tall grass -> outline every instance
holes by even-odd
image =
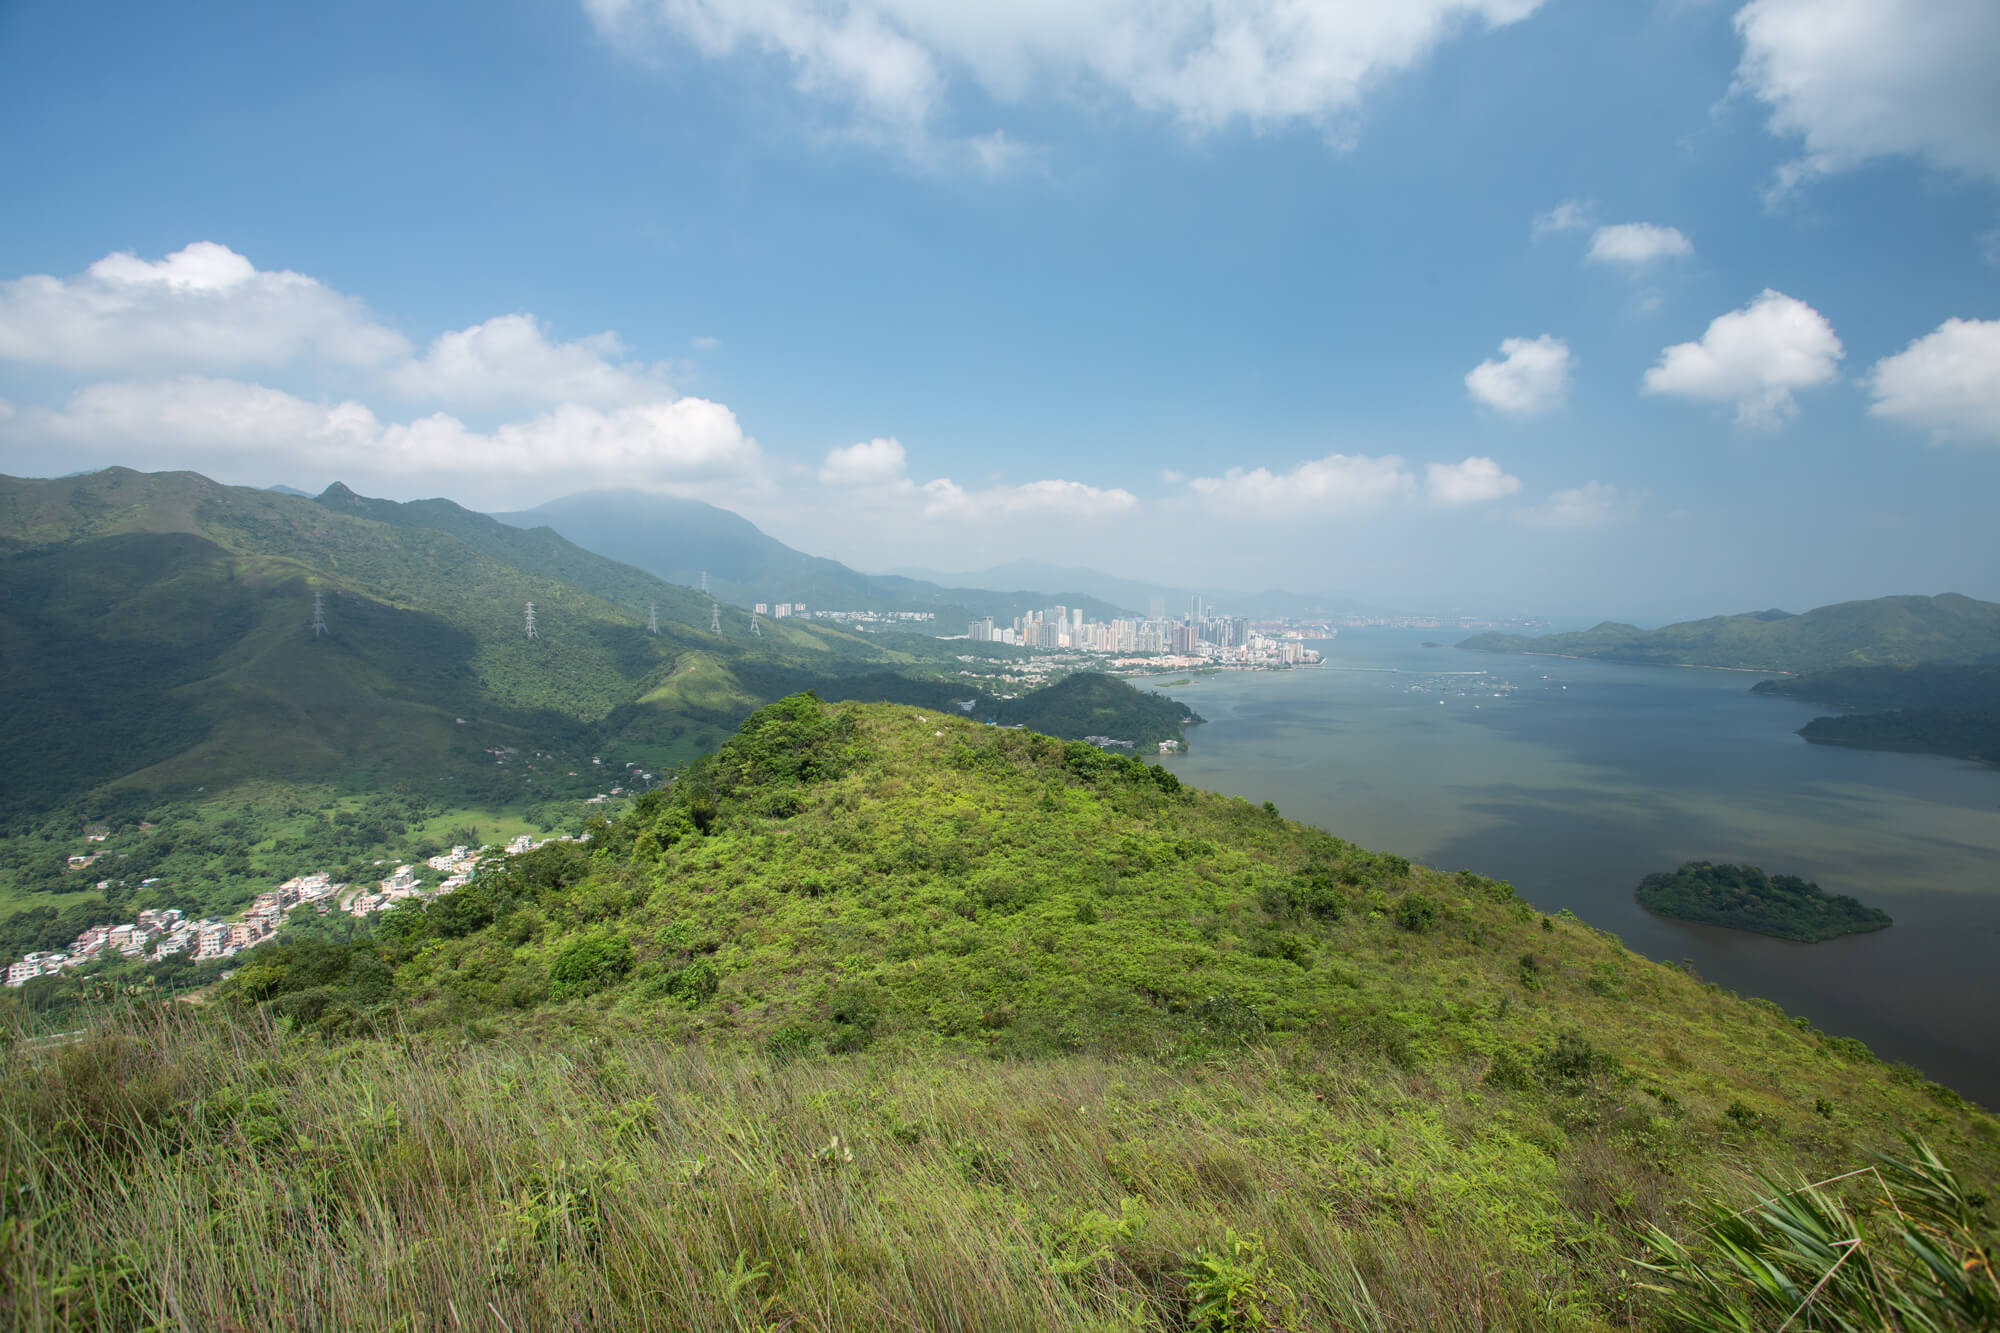
[[[1434,1063],[1414,1072],[1382,1057],[1259,1048],[1185,1069],[1084,1055],[1011,1062],[911,1046],[799,1061],[624,1035],[519,1033],[493,1040],[405,1035],[335,1046],[262,1022],[177,1006],[100,1023],[63,1041],[0,1049],[0,1326],[23,1329],[1221,1329],[1473,1330],[1658,1326],[1673,1310],[1626,1276],[1643,1229],[1683,1234],[1705,1215],[1673,1204],[1731,1180],[1732,1160],[1687,1119],[1639,1111],[1629,1082],[1580,1074],[1555,1091],[1498,1089],[1475,1068]]]
[[[1082,1057],[1015,1063],[907,1050],[795,1063],[629,1038],[458,1042],[403,1037],[339,1047],[183,1010],[98,1027],[67,1042],[0,1053],[0,1321],[13,1328],[269,1329],[273,1328],[1124,1329],[1255,1326],[1201,1320],[1198,1298],[1222,1281],[1202,1261],[1244,1264],[1260,1290],[1283,1291],[1282,1326],[1318,1329],[1597,1328],[1627,1320],[1619,1228],[1580,1205],[1575,1179],[1605,1165],[1537,1146],[1555,1127],[1391,1065],[1299,1063],[1267,1050],[1192,1071]]]

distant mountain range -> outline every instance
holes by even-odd
[[[1797,615],[1774,609],[1679,623],[1650,631],[1610,621],[1586,631],[1533,637],[1488,632],[1466,639],[1457,646],[1481,651],[1546,654],[1645,664],[1699,666],[1788,673],[1832,671],[1841,668],[2000,661],[2000,605],[1953,594],[1933,596],[1897,596],[1825,606]]]
[[[738,606],[785,602],[826,610],[931,611],[941,633],[962,633],[969,618],[986,615],[1005,622],[1026,612],[1059,604],[1083,609],[1087,618],[1105,620],[1145,611],[1144,601],[1134,605],[1058,579],[987,586],[950,586],[922,579],[860,573],[834,560],[808,555],[783,544],[735,513],[702,502],[648,493],[597,491],[569,495],[526,511],[491,516],[517,528],[545,528],[582,548],[683,585],[699,587],[704,574],[714,595]]]
[[[0,479],[0,758],[0,814],[111,783],[180,791],[259,778],[329,778],[365,785],[462,778],[499,745],[603,744],[644,735],[660,760],[692,755],[765,698],[738,676],[766,669],[827,673],[894,666],[910,658],[866,637],[799,621],[768,622],[753,636],[746,612],[726,606],[715,634],[710,598],[577,547],[548,530],[519,530],[441,499],[404,504],[362,497],[337,483],[316,499],[219,484],[193,473],[146,474],[118,468],[59,480]],[[537,636],[526,635],[527,603],[536,604]],[[326,629],[312,632],[316,594]]]
[[[1382,616],[1397,614],[1393,609],[1346,599],[1268,589],[1261,592],[1167,584],[1124,578],[1085,568],[1065,567],[1024,559],[985,569],[955,574],[923,569],[897,569],[893,574],[915,579],[986,589],[1060,586],[1074,589],[1145,612],[1154,600],[1160,601],[1169,617],[1187,614],[1192,596],[1201,595],[1204,605],[1225,614],[1255,617],[1301,617],[1345,615]]]

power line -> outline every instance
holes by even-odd
[[[535,604],[531,601],[526,603],[525,610],[525,628],[527,638],[535,641],[538,637],[535,618]]]
[[[323,594],[316,590],[314,594],[313,618],[311,626],[315,639],[329,632],[324,615]]]

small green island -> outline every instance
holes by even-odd
[[[1888,914],[1848,896],[1828,894],[1814,883],[1789,875],[1768,875],[1759,867],[1690,861],[1674,872],[1649,874],[1639,885],[1635,897],[1649,911],[1671,918],[1753,932],[1803,942],[1817,942],[1844,935],[1885,929],[1893,923]]]

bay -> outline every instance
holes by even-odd
[[[1326,666],[1282,672],[1224,672],[1162,689],[1209,719],[1190,733],[1190,752],[1164,760],[1188,783],[1255,801],[1272,800],[1287,816],[1444,870],[1465,867],[1514,883],[1523,897],[1545,912],[1566,909],[1652,958],[1689,961],[1705,980],[1767,998],[1829,1032],[1852,1037],[1989,1106],[2000,1106],[2000,771],[1959,761],[1808,745],[1794,732],[1824,708],[1750,694],[1754,673],[1632,666],[1426,647],[1440,632],[1357,629],[1320,644]],[[1747,863],[1802,876],[1890,912],[1890,930],[1808,945],[1654,917],[1632,897],[1642,876],[1693,859]]]

